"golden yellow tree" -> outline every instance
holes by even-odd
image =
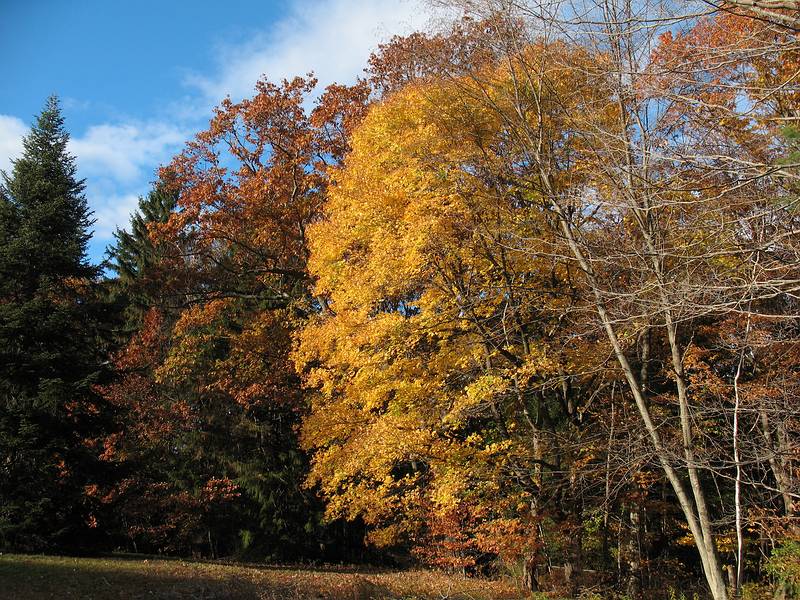
[[[558,480],[549,490],[568,488],[574,471],[593,462],[592,444],[553,444],[557,433],[565,428],[579,437],[587,422],[584,406],[603,369],[581,365],[587,355],[593,361],[592,342],[560,338],[571,319],[571,274],[565,261],[554,260],[540,194],[514,184],[513,171],[524,158],[497,111],[485,108],[484,88],[467,79],[411,84],[373,108],[353,137],[351,155],[334,175],[323,221],[309,227],[310,265],[322,311],[302,333],[295,357],[309,387],[318,390],[304,425],[304,443],[315,451],[310,479],[327,496],[329,517],[361,518],[374,527],[370,537],[377,544],[422,541],[420,536],[437,530],[432,521],[459,522],[470,531],[470,543],[441,545],[456,553],[451,564],[468,565],[470,551],[488,551],[511,559],[526,555],[530,562],[540,542],[536,527],[542,516],[543,479]],[[580,73],[597,60],[585,52],[541,45],[529,49],[530,54],[571,52],[578,68],[564,73],[563,86],[585,86],[585,93],[574,98],[590,101],[603,92]],[[490,100],[503,101],[512,83],[512,71],[503,65],[486,69]],[[562,163],[564,182],[583,178],[574,147],[553,159]],[[557,132],[558,113],[532,112],[525,117]],[[523,252],[514,247],[517,239],[532,240]]]

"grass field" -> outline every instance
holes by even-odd
[[[77,558],[5,554],[0,556],[0,600],[67,599],[182,600],[186,599],[219,600],[311,600],[425,599],[430,600],[512,600],[523,596],[510,582],[466,579],[429,571],[392,571],[321,568],[298,568],[227,564],[197,561],[168,560],[127,556],[108,558]]]

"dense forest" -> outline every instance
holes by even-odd
[[[426,564],[475,576],[514,576],[525,590],[575,596],[592,587],[611,597],[659,598],[675,592],[711,598],[791,598],[800,594],[800,9],[789,1],[654,2],[615,0],[575,2],[474,0],[448,3],[462,17],[437,29],[394,38],[377,49],[357,83],[318,89],[313,74],[276,82],[263,78],[245,101],[221,100],[205,129],[157,173],[156,180],[100,266],[86,258],[92,220],[57,99],[49,99],[0,188],[0,550],[72,553],[128,552],[248,560]]]

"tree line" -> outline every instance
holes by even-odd
[[[800,144],[800,27],[797,2],[584,2],[471,0],[451,3],[464,17],[438,30],[394,38],[374,53],[361,80],[319,91],[313,75],[257,84],[252,99],[222,101],[206,128],[164,167],[126,230],[117,230],[104,272],[85,258],[91,219],[56,99],[49,100],[4,182],[0,207],[0,499],[0,547],[33,551],[127,551],[244,558],[419,562],[476,574],[514,573],[526,589],[575,594],[594,585],[631,598],[655,596],[673,585],[718,599],[773,591],[777,597],[800,593],[799,479],[800,337],[798,333]]]

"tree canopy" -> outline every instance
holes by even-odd
[[[397,564],[423,563],[476,575],[514,574],[525,589],[579,597],[594,589],[630,598],[666,597],[672,585],[719,600],[735,595],[797,593],[800,421],[798,143],[800,52],[792,3],[687,3],[616,0],[602,3],[496,2],[451,2],[465,17],[434,33],[416,32],[379,46],[361,80],[320,90],[313,75],[275,82],[261,77],[250,99],[221,101],[208,124],[159,173],[126,229],[117,229],[105,276],[85,258],[91,220],[56,99],[48,100],[0,194],[0,549],[91,549],[264,559],[371,560]]]
[[[14,162],[11,175],[4,174],[0,195],[0,400],[0,466],[3,475],[0,484],[0,537],[6,545],[32,550],[68,548],[92,543],[90,507],[83,502],[83,486],[102,474],[92,450],[104,404],[91,387],[101,379],[104,344],[94,288],[98,270],[89,263],[85,254],[91,220],[84,193],[84,182],[76,178],[76,161],[67,151],[68,139],[57,99],[51,96],[23,143],[24,154]]]

